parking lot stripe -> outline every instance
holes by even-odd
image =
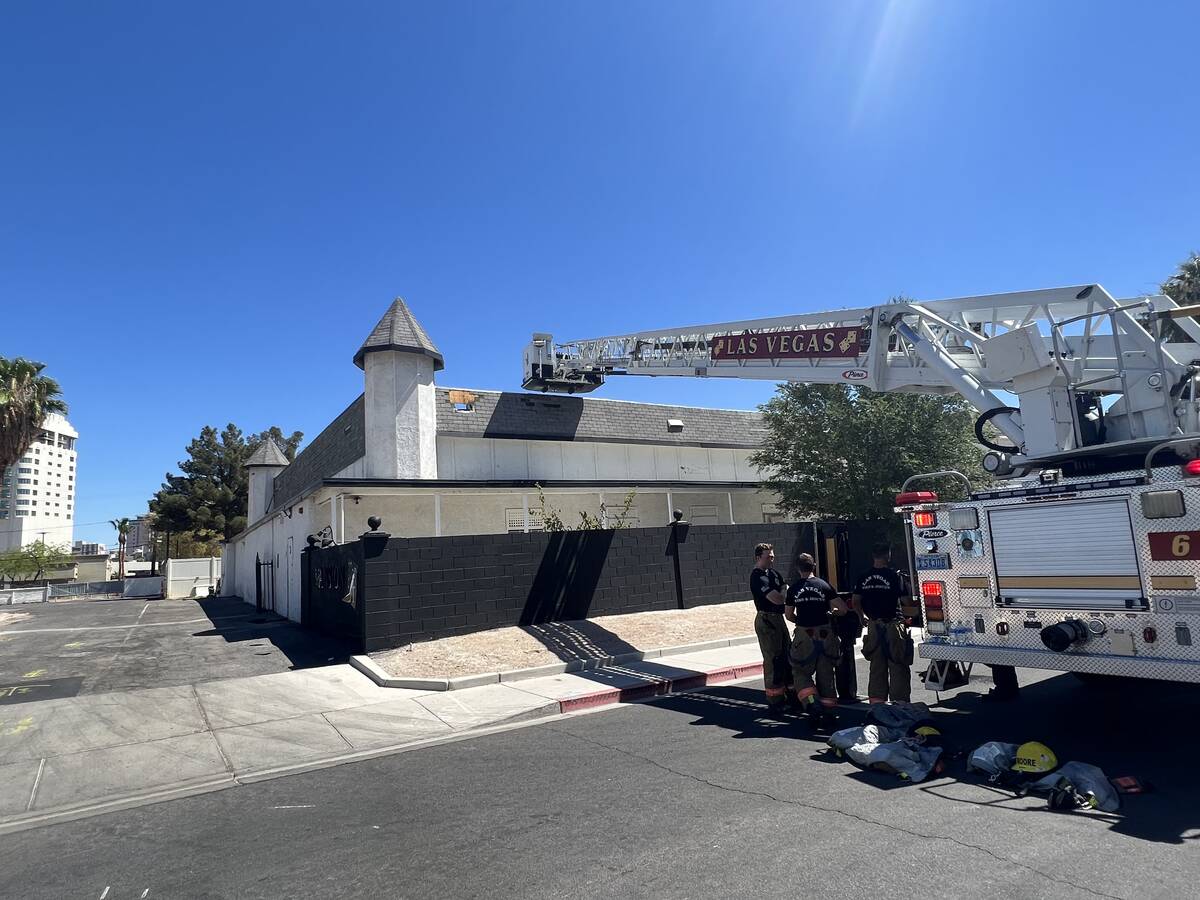
[[[200,618],[167,622],[134,623],[125,625],[93,626],[80,626],[65,628],[26,629],[14,629],[0,632],[0,636],[9,636],[23,634],[48,633],[62,633],[82,631],[113,630],[137,628],[144,628],[203,623],[212,623],[211,619],[205,617]]]
[[[27,804],[26,811],[28,812],[32,810],[36,799],[38,789],[44,771],[46,759],[42,758],[39,762],[39,767],[31,790],[31,794]]]

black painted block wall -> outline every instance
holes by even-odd
[[[360,575],[363,612],[363,645],[367,653],[423,640],[506,626],[588,618],[601,615],[678,608],[670,526],[612,531],[484,535],[432,538],[393,538],[373,556],[368,554]],[[760,541],[774,542],[781,565],[802,550],[812,551],[812,526],[792,524],[720,526],[691,526],[679,544],[680,582],[685,607],[747,600],[754,545]]]

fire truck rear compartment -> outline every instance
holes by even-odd
[[[1122,496],[1077,502],[1044,504],[1039,503],[989,509],[987,513],[999,603],[1006,607],[1095,610],[1133,610],[1146,608],[1128,501]]]

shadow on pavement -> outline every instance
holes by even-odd
[[[261,642],[268,642],[289,661],[291,670],[344,663],[357,651],[352,641],[307,629],[275,613],[256,611],[254,607],[236,598],[217,597],[198,601],[200,608],[213,624],[211,629],[194,632],[192,637],[207,637],[218,636],[230,643],[258,642],[265,648],[257,654],[266,656],[272,654]]]
[[[637,651],[638,649],[608,630],[592,621],[583,620],[566,622],[551,622],[521,626],[523,630],[535,638],[564,662],[610,657]]]
[[[1200,685],[1128,682],[1104,690],[1085,685],[1067,673],[1024,687],[1019,702],[995,705],[984,703],[977,692],[966,690],[945,697],[933,710],[934,720],[952,748],[962,753],[948,761],[945,773],[915,786],[886,773],[844,768],[845,776],[888,792],[897,788],[916,789],[947,801],[1030,815],[1080,815],[1105,823],[1114,832],[1150,842],[1177,844],[1200,841],[1200,784],[1194,760],[1200,741],[1200,722],[1192,711],[1200,694]],[[1040,798],[1017,798],[1010,792],[990,786],[980,775],[966,773],[966,753],[988,740],[1018,743],[1035,739],[1049,745],[1061,762],[1077,761],[1099,766],[1110,778],[1132,775],[1154,786],[1149,794],[1123,796],[1120,813],[1058,813],[1048,810]],[[675,695],[652,701],[650,705],[694,717],[693,725],[727,729],[735,739],[793,738],[813,747],[813,761],[846,763],[817,749],[826,739],[798,717],[769,718],[760,689],[734,685]],[[866,706],[842,707],[837,728],[862,725],[866,716]],[[955,796],[957,787],[969,788],[969,796]]]

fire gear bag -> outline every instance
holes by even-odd
[[[891,728],[882,725],[872,724],[865,726],[845,729],[835,732],[827,741],[831,747],[844,754],[853,762],[862,767],[894,773],[907,780],[918,782],[923,780],[936,769],[943,748],[924,745],[921,740],[908,737],[908,728]]]

